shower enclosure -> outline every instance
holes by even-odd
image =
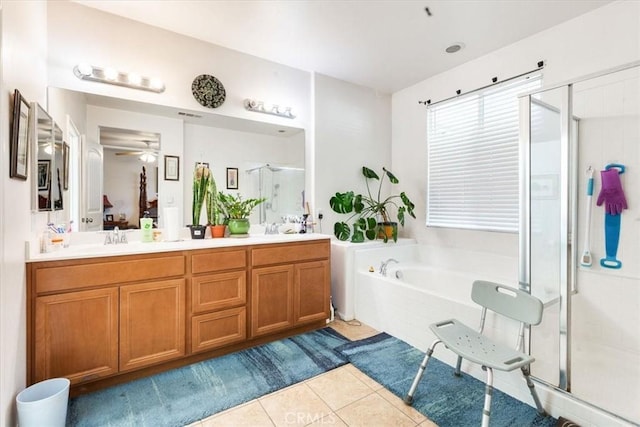
[[[305,198],[304,194],[305,178],[305,172],[303,168],[263,164],[246,170],[250,180],[250,197],[261,198],[266,197],[266,201],[257,206],[259,224],[283,223],[283,217],[301,216],[304,212]]]
[[[580,400],[632,423],[640,424],[640,243],[640,63],[634,63],[565,84],[544,89],[521,97],[521,157],[520,285],[545,301],[545,311],[542,324],[530,331],[530,349],[536,360],[531,374],[539,380]],[[600,171],[610,163],[625,164],[626,172],[620,175],[629,207],[621,215],[620,240],[616,257],[623,263],[620,269],[605,268],[599,263],[605,256],[604,206],[595,206],[600,187]],[[587,222],[587,171],[590,166],[595,171],[591,221]],[[584,250],[591,250],[592,266],[582,266],[580,262]]]

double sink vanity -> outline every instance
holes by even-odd
[[[36,254],[29,257],[27,265],[27,385],[55,377],[70,378],[74,395],[224,354],[324,326],[329,316],[330,272],[330,238],[315,234],[287,235],[252,235],[244,240],[232,238],[143,243],[131,239],[130,243],[117,245],[75,244],[54,253]]]

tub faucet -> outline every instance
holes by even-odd
[[[399,262],[395,259],[391,258],[384,261],[382,262],[380,267],[379,272],[381,275],[386,276],[387,272],[387,267],[390,262],[394,262],[397,263]]]

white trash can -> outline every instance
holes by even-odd
[[[70,381],[66,378],[54,378],[37,383],[25,389],[17,395],[16,399],[19,427],[65,427],[66,420]]]

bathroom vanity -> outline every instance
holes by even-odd
[[[325,326],[329,313],[330,275],[330,238],[319,235],[295,235],[291,236],[263,236],[244,239],[210,239],[195,241],[122,245],[118,248],[70,249],[31,258],[27,265],[27,301],[28,385],[53,377],[68,377],[72,384],[72,394],[78,394],[136,378]]]

